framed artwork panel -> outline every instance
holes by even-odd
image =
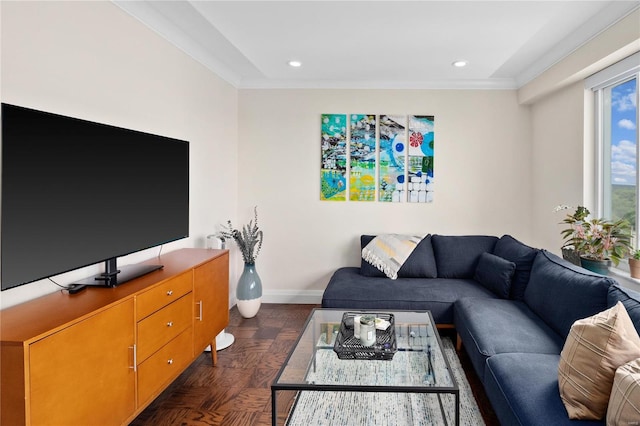
[[[340,201],[346,201],[347,145],[347,118],[346,114],[321,114],[321,200]]]
[[[377,162],[376,139],[376,116],[369,114],[365,115],[359,114],[350,114],[350,172],[349,189],[351,201],[375,201],[375,171]]]
[[[402,202],[406,200],[405,170],[406,140],[406,129],[407,115],[381,115],[379,123],[380,132],[379,155],[379,178],[378,187],[379,195],[378,199],[382,202]]]
[[[409,116],[409,122],[408,133],[409,137],[408,156],[408,171],[407,184],[408,198],[409,202],[415,202],[424,203],[433,201],[433,183],[434,175],[433,171],[434,161],[434,116]]]

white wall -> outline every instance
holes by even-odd
[[[239,97],[239,217],[244,223],[250,219],[252,205],[258,206],[261,225],[265,233],[265,243],[257,264],[266,296],[291,297],[301,293],[321,294],[332,272],[340,266],[359,265],[359,235],[365,233],[395,232],[399,233],[482,234],[500,235],[509,233],[526,242],[530,242],[531,180],[531,133],[528,107],[518,105],[515,91],[447,90],[241,90]],[[338,202],[320,201],[320,117],[321,113],[422,114],[435,115],[435,201],[431,204],[397,204],[373,202]]]
[[[640,50],[640,9],[636,9],[628,15],[518,90],[518,101],[531,105],[533,163],[532,186],[533,207],[532,229],[536,244],[559,253],[562,241],[560,234],[562,226],[557,224],[565,217],[562,213],[552,213],[553,208],[559,204],[584,205],[594,211],[595,184],[594,103],[592,92],[584,90],[584,79],[589,76]]]
[[[215,231],[218,223],[235,218],[237,201],[236,161],[237,149],[237,90],[164,40],[110,2],[1,2],[1,101],[190,141],[191,168],[190,213],[190,237],[164,246],[163,253],[181,247],[204,247],[204,236]],[[47,280],[4,291],[0,295],[3,308],[59,289]],[[98,265],[56,277],[63,284],[97,272]],[[159,249],[152,249],[120,259],[120,264],[132,263],[155,256]],[[238,278],[232,270],[232,283]]]
[[[531,106],[532,136],[533,151],[532,156],[532,214],[533,246],[544,247],[559,255],[562,244],[561,231],[564,227],[559,224],[568,212],[553,212],[554,206],[565,204],[572,206],[585,205],[584,156],[591,158],[591,153],[585,146],[585,92],[583,83],[577,83],[562,90],[555,92]]]
[[[584,79],[589,76],[640,50],[640,9],[636,9],[627,16],[550,68],[518,91],[518,100],[531,105],[533,162],[532,166],[532,229],[535,245],[547,248],[559,254],[562,241],[560,233],[564,226],[558,224],[564,217],[564,213],[553,213],[553,207],[559,204],[584,205],[595,213],[595,172],[594,103],[593,94],[584,88]],[[614,276],[623,285],[636,290],[640,290],[639,282],[630,279],[627,274]]]

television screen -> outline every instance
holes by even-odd
[[[188,236],[189,198],[189,142],[183,141],[2,103],[1,286],[3,290],[183,238]]]

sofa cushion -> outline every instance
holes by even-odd
[[[522,243],[510,235],[503,235],[498,241],[495,246],[493,253],[498,256],[515,263],[516,268],[511,285],[510,298],[521,301],[524,297],[524,293],[530,277],[531,270],[535,256],[539,250],[528,246]]]
[[[616,371],[611,394],[607,411],[606,421],[608,425],[628,425],[637,424],[640,418],[640,357],[620,367]]]
[[[622,288],[617,284],[610,287],[608,291],[608,306],[611,307],[615,305],[618,301],[622,302],[634,325],[640,335],[640,293],[624,288]]]
[[[344,267],[338,269],[331,278],[323,294],[322,307],[327,308],[352,309],[414,310],[415,311],[430,310],[437,324],[453,324],[453,303],[461,297],[490,298],[497,298],[493,293],[472,280],[464,280],[429,278],[399,278],[394,280],[384,277],[379,278],[365,277],[360,274],[358,267]]]
[[[606,309],[608,288],[616,282],[608,277],[592,273],[572,264],[542,249],[535,257],[529,283],[526,287],[524,301],[528,306],[562,336],[566,338],[573,323],[577,320],[591,316]]]
[[[432,235],[427,235],[420,241],[411,254],[406,260],[398,272],[398,277],[403,278],[436,278],[437,274],[436,263],[432,246]],[[360,273],[365,276],[372,277],[387,277],[384,273],[365,260],[361,259]],[[361,251],[376,236],[372,235],[361,235],[360,239],[361,243]]]
[[[496,354],[514,352],[560,354],[564,340],[524,304],[524,302],[505,299],[491,299],[461,298],[454,304],[454,324],[475,369],[481,379],[484,375],[486,359]]]
[[[433,247],[437,268],[438,277],[443,278],[458,278],[469,279],[473,278],[480,255],[485,252],[493,252],[493,250],[498,238],[494,236],[453,236],[433,235],[432,240]]]
[[[572,326],[562,351],[558,369],[560,395],[571,419],[579,419],[596,420],[604,418],[610,396],[615,373],[617,368],[634,359],[640,357],[640,338],[622,303],[618,302],[615,306],[591,317],[579,320]]]
[[[496,355],[488,359],[485,371],[484,384],[485,390],[498,419],[502,425],[538,426],[542,425],[565,426],[586,426],[603,425],[602,421],[588,421],[570,420],[559,395],[557,370],[559,355],[555,354],[520,353],[507,353]]]
[[[485,252],[481,255],[474,275],[474,279],[500,297],[505,299],[509,297],[512,280],[516,267],[515,263],[509,261],[493,254]]]

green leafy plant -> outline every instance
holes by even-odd
[[[564,239],[564,247],[572,247],[582,257],[593,260],[610,260],[617,266],[622,258],[626,257],[631,252],[631,227],[628,221],[623,219],[612,221],[601,218],[587,219],[590,213],[588,209],[582,206],[578,206],[573,214],[568,214],[562,222],[570,226],[561,232]],[[570,206],[557,206],[556,211],[572,208]]]
[[[223,241],[230,240],[234,240],[242,254],[244,262],[250,264],[255,264],[255,260],[261,249],[263,241],[263,232],[259,229],[258,224],[257,205],[254,209],[254,218],[248,224],[243,226],[241,230],[233,228],[231,221],[229,219],[226,225],[221,225],[221,230],[215,235]]]
[[[640,260],[640,249],[633,251],[631,258],[632,257],[633,259]]]

